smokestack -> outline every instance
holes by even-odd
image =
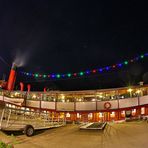
[[[31,89],[31,85],[29,84],[27,85],[28,93],[29,93]]]
[[[23,82],[20,82],[20,91],[24,91],[24,86]]]
[[[44,87],[44,93],[46,93],[47,89],[48,88]]]
[[[15,63],[13,63],[11,69],[9,76],[7,87],[7,90],[11,90],[9,91],[14,90],[14,87],[16,79],[16,76],[17,72],[16,74],[17,66]]]

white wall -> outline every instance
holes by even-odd
[[[74,102],[57,102],[57,110],[60,111],[74,111]]]
[[[118,100],[114,100],[112,101],[98,101],[97,104],[97,109],[96,106],[96,102],[76,102],[76,111],[95,111],[96,109],[99,110],[107,110],[104,108],[104,104],[107,102],[109,102],[111,104],[111,108],[109,109],[118,109]],[[125,108],[129,107],[138,106],[138,97],[134,98],[120,99],[119,102],[119,108]],[[57,102],[57,111],[74,111],[74,102]],[[42,108],[46,109],[50,109],[55,110],[55,102],[42,101],[41,106]],[[39,108],[40,106],[40,101],[27,100],[26,105],[29,107],[34,107]],[[19,98],[12,98],[4,97],[5,101],[10,103],[14,102],[18,103],[18,102],[22,103],[23,99]],[[143,96],[139,98],[140,105],[143,105],[148,104],[148,94],[147,96]],[[0,100],[3,100],[3,96],[0,96]]]
[[[31,107],[41,108],[40,107],[40,101],[36,101],[28,100],[26,102],[26,106]]]
[[[105,110],[103,109],[107,110],[104,108],[104,104],[107,102],[109,102],[111,105],[110,109],[118,109],[118,101],[116,100],[112,100],[114,101],[101,101],[97,102],[97,110]]]
[[[55,102],[42,101],[41,106],[41,108],[50,109],[55,110]]]
[[[148,94],[147,96],[143,96],[139,98],[140,104],[141,105],[148,104]]]
[[[24,99],[22,98],[13,98],[5,97],[4,95],[4,100],[5,102],[17,105],[21,106],[24,101]]]
[[[79,111],[85,111],[92,110],[96,110],[96,102],[77,102],[76,105],[76,110]]]
[[[138,106],[138,97],[134,98],[120,99],[119,102],[119,108],[124,108],[129,107]]]

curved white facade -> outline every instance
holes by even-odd
[[[148,95],[146,96],[131,98],[122,99],[107,101],[101,101],[83,102],[56,102],[42,101],[28,100],[26,101],[26,105],[27,107],[38,108],[50,110],[63,111],[100,111],[113,110],[125,108],[129,108],[138,106],[147,105],[148,105]],[[0,96],[0,100],[3,101],[10,103],[23,103],[23,99],[15,98],[9,98],[4,96]],[[109,108],[105,108],[105,103],[109,103],[110,105],[110,107]]]

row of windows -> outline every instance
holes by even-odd
[[[59,94],[53,93],[36,93],[32,92],[28,93],[24,92],[16,92],[4,91],[6,92],[0,91],[0,95],[2,95],[13,98],[24,98],[30,100],[39,100],[55,102],[55,101],[60,102],[73,102],[78,101],[76,102],[99,101],[103,101],[112,100],[128,98],[144,96],[144,95],[148,95],[148,89],[147,87],[145,88],[128,89],[124,90],[114,91],[98,92],[90,94],[86,94],[88,93],[87,90],[85,95],[85,93],[81,94],[74,94],[76,93],[71,94],[57,93]]]

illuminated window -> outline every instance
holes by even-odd
[[[110,115],[111,118],[114,118],[115,116],[115,112],[112,112]]]
[[[134,116],[136,113],[136,109],[132,109],[132,115]]]
[[[121,111],[121,116],[124,117],[125,117],[125,111]]]
[[[78,112],[77,114],[77,118],[80,118],[80,114]]]
[[[103,117],[103,113],[99,113],[99,116],[100,118]]]
[[[91,113],[89,113],[88,116],[89,119],[92,119],[93,114]]]
[[[66,113],[66,117],[70,117],[70,113]]]
[[[142,107],[141,110],[141,114],[145,114],[145,107]]]

